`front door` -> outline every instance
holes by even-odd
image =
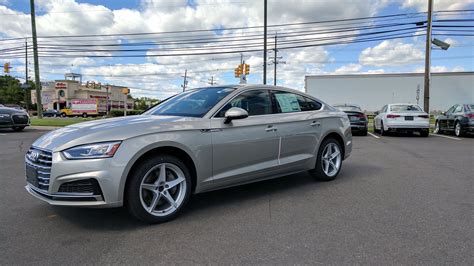
[[[254,90],[246,91],[235,97],[219,111],[211,121],[212,138],[213,148],[213,182],[219,186],[227,186],[237,183],[255,180],[266,176],[277,167],[278,148],[279,140],[275,131],[277,128],[273,125],[271,120],[272,114],[272,106],[269,91],[265,89],[258,89]],[[224,123],[224,116],[226,111],[232,107],[238,107],[247,110],[249,117],[242,119],[238,119],[234,120],[228,124]]]

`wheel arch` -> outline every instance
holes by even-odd
[[[334,138],[340,145],[342,149],[342,156],[343,160],[344,160],[346,149],[345,142],[344,144],[344,139],[341,135],[340,133],[336,132],[332,131],[334,132],[328,132],[325,136],[321,138],[320,144],[319,146],[327,139],[332,138]],[[319,151],[319,147],[318,148]]]
[[[175,156],[183,161],[183,162],[188,168],[190,172],[191,176],[191,182],[192,184],[191,189],[192,193],[194,192],[197,184],[197,172],[196,165],[195,161],[188,151],[183,147],[169,143],[158,146],[154,146],[142,149],[141,151],[136,154],[134,158],[130,161],[123,176],[124,181],[121,187],[121,195],[124,203],[126,199],[126,188],[129,181],[131,175],[144,159],[161,154],[165,154]]]

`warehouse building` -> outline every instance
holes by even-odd
[[[124,109],[126,104],[127,109],[133,109],[133,99],[122,93],[123,89],[128,89],[122,86],[108,85],[109,86],[94,82],[81,83],[81,81],[63,79],[65,80],[57,80],[50,82],[42,83],[42,102],[44,110],[50,109],[54,109],[58,110],[64,108],[69,108],[73,99],[97,99],[99,104],[99,111],[104,112],[107,110],[107,101],[108,103],[109,109]],[[36,103],[36,92],[32,91],[31,95],[32,103]]]
[[[379,110],[382,106],[392,103],[407,103],[418,104],[423,108],[424,90],[424,73],[393,73],[389,74],[360,74],[338,75],[309,75],[305,77],[305,91],[309,94],[314,96],[330,104],[338,104],[345,103],[358,104],[364,110],[370,113]],[[445,111],[453,105],[459,103],[474,103],[474,72],[444,72],[442,73],[432,73],[431,77],[430,102],[430,110],[434,113]]]

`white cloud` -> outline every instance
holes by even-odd
[[[469,5],[474,3],[474,0],[434,0],[433,9],[436,10],[455,10],[464,9],[469,6]],[[415,8],[419,11],[427,11],[428,5],[428,1],[426,0],[402,0],[402,8]]]
[[[424,55],[423,51],[414,44],[404,43],[400,41],[392,40],[385,40],[376,46],[367,48],[362,51],[359,57],[359,61],[362,65],[385,66],[396,66],[412,64],[417,62],[423,59]]]
[[[349,74],[356,73],[360,72],[360,71],[362,67],[360,64],[352,64],[345,65],[338,68],[334,71],[334,74]]]
[[[464,68],[460,66],[456,66],[452,68],[451,68],[444,66],[431,66],[431,72],[462,72],[466,70]],[[424,67],[417,67],[414,72],[421,73],[422,73],[426,70],[425,69]]]

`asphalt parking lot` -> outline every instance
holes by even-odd
[[[164,224],[150,226],[135,221],[122,209],[83,209],[54,207],[36,200],[24,190],[23,156],[33,141],[46,131],[27,129],[19,134],[0,129],[0,264],[197,264],[380,264],[434,264],[473,265],[473,216],[474,138],[450,138],[435,136],[427,138],[400,135],[384,137],[376,136],[354,137],[353,155],[344,162],[342,172],[335,181],[326,183],[316,182],[306,174],[301,174],[194,196],[184,213],[174,221]]]

